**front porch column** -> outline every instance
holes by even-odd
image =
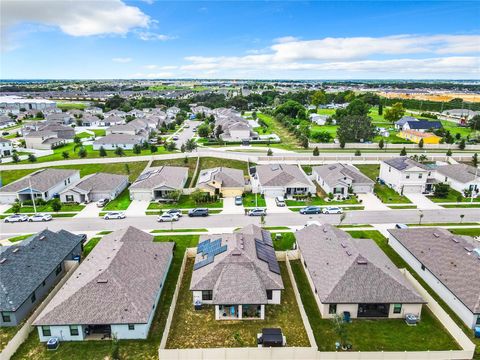
[[[220,316],[219,305],[215,305],[215,319],[218,320],[220,319]]]
[[[265,305],[262,304],[261,307],[260,319],[263,319],[261,320],[265,319]]]
[[[243,316],[242,311],[242,305],[238,305],[238,319],[242,319],[242,314]]]

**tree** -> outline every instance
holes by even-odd
[[[476,168],[477,166],[478,168],[478,155],[476,152],[472,157],[472,166]]]
[[[12,205],[11,210],[13,213],[18,213],[20,211],[21,207],[21,203],[19,201],[15,201]]]
[[[37,119],[44,119],[44,114],[40,111],[38,111],[35,116]]]
[[[81,146],[78,152],[78,156],[81,158],[85,158],[87,156],[87,152],[85,148],[85,147],[82,146],[82,148]]]
[[[197,204],[204,202],[206,199],[206,193],[203,192],[199,189],[197,189],[191,193],[190,196],[193,201]]]
[[[31,162],[36,162],[37,160],[36,156],[33,154],[29,154],[28,156],[28,160]]]
[[[420,140],[418,144],[418,146],[421,150],[424,146],[424,142],[423,138],[421,139]]]
[[[180,150],[183,154],[186,150],[185,144],[182,144],[180,148]]]
[[[222,126],[220,125],[218,125],[215,130],[215,136],[218,140],[220,137],[220,136],[223,132]]]
[[[378,115],[381,115],[379,116],[383,115],[383,104],[380,102],[378,109]]]
[[[205,124],[201,124],[197,129],[197,132],[198,136],[205,138],[209,136],[210,130],[209,126]]]
[[[385,111],[385,115],[384,116],[385,120],[389,121],[393,123],[397,121],[404,116],[405,112],[405,110],[402,103],[398,102],[397,102]]]
[[[325,131],[318,131],[320,132],[315,132],[312,134],[312,138],[316,141],[323,143],[328,143],[332,139],[332,135],[329,132]]]
[[[375,128],[371,121],[371,118],[367,116],[346,116],[338,120],[338,124],[337,135],[340,141],[349,142],[361,142],[365,141],[370,140],[374,137],[375,133]]]
[[[315,91],[311,96],[311,102],[318,110],[319,105],[326,104],[327,102],[326,94],[324,90],[317,90],[319,91]]]
[[[107,156],[107,153],[103,146],[102,145],[99,149],[99,155],[100,157],[104,157]]]
[[[340,140],[340,144],[339,144],[341,149],[344,149],[346,144],[345,140],[341,139]]]
[[[309,145],[309,141],[307,137],[305,136],[301,136],[300,140],[300,144],[303,148],[307,149]]]
[[[18,154],[16,153],[18,152],[14,152],[12,155],[12,160],[14,163],[18,163],[20,160],[20,158]]]
[[[125,163],[125,170],[126,174],[128,174],[129,176],[130,172],[130,168],[128,163]]]
[[[476,130],[480,130],[480,115],[475,115],[475,116],[471,118],[468,122],[468,126],[475,131]]]
[[[59,212],[61,210],[62,206],[62,204],[58,198],[54,198],[51,203],[51,207],[54,212]]]
[[[267,155],[268,156],[272,156],[273,154],[272,150],[270,149],[272,148],[268,148]]]
[[[319,156],[319,148],[317,147],[315,147],[313,151],[313,156]]]
[[[176,148],[176,143],[174,142],[169,142],[165,144],[165,149],[168,151],[174,151]]]
[[[121,147],[117,147],[115,150],[115,154],[118,156],[123,156],[125,154],[123,148]]]
[[[355,152],[355,156],[361,156],[361,152],[358,148]]]
[[[140,145],[139,144],[135,144],[133,147],[133,153],[136,154],[140,154],[142,149]]]
[[[448,149],[446,153],[446,156],[452,156],[452,150],[450,149]]]
[[[158,147],[156,145],[152,144],[151,143],[150,148],[151,153],[156,153],[158,151]]]
[[[293,100],[287,100],[286,102],[278,106],[274,111],[274,115],[282,114],[286,116],[288,116],[295,119],[296,118],[305,118],[305,116],[306,110],[304,106],[298,102]]]
[[[337,109],[333,117],[338,120],[344,117],[353,116],[368,116],[370,106],[363,101],[359,99],[355,99],[344,109]]]
[[[462,223],[465,216],[466,215],[462,214],[460,216],[460,223]]]
[[[403,147],[400,153],[400,156],[406,156],[407,154],[407,152],[405,147]]]
[[[459,144],[458,147],[460,150],[464,150],[466,146],[466,144],[465,139],[462,139]]]
[[[197,148],[197,144],[194,139],[188,139],[185,144],[185,150],[189,152],[190,152],[196,149]]]
[[[382,139],[381,138],[378,144],[379,149],[381,150],[383,149],[385,144],[384,145],[384,140]]]
[[[81,138],[77,136],[75,136],[74,139],[73,138],[75,144],[79,145],[81,142]]]
[[[69,157],[69,153],[68,151],[64,151],[62,152],[62,156],[64,159],[68,159]]]
[[[434,197],[439,198],[447,198],[450,190],[450,186],[448,184],[444,183],[438,183],[440,184],[436,184],[434,190]]]

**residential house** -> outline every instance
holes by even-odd
[[[17,124],[15,120],[6,115],[0,115],[0,129],[8,128]]]
[[[175,106],[171,107],[166,110],[166,114],[168,118],[174,119],[176,116],[181,110],[181,109]]]
[[[11,156],[13,152],[13,146],[11,141],[2,137],[0,137],[0,157],[4,157]]]
[[[396,130],[400,130],[404,128],[402,127],[408,122],[415,122],[420,121],[416,118],[411,116],[404,116],[395,122],[395,128]]]
[[[73,116],[67,112],[62,112],[60,113],[52,113],[48,114],[45,118],[48,123],[62,124],[66,125],[70,124],[73,120]]]
[[[129,188],[130,194],[130,199],[135,200],[152,201],[162,199],[167,199],[172,192],[180,190],[184,188],[188,178],[188,168],[184,167],[164,166],[158,167],[150,167],[137,178]]]
[[[455,235],[445,229],[439,228],[412,228],[408,229],[390,229],[389,244],[408,264],[439,296],[470,329],[480,325],[480,244],[472,238],[468,236]]]
[[[442,112],[442,115],[450,118],[458,120],[462,120],[464,119],[468,120],[472,118],[476,115],[479,115],[480,113],[479,111],[475,111],[467,109],[449,109],[451,110],[446,110]]]
[[[433,176],[434,170],[433,168],[425,164],[420,163],[407,157],[396,157],[381,162],[380,167],[379,179],[400,194],[407,193],[424,193],[433,191],[435,183],[437,183]]]
[[[114,150],[119,147],[125,150],[131,150],[136,145],[140,145],[146,140],[141,136],[125,134],[110,134],[97,139],[93,143],[93,150],[99,150],[102,146],[106,150]]]
[[[82,237],[64,230],[56,232],[46,229],[10,246],[0,246],[0,326],[18,326],[46,296],[62,277],[65,271],[65,262],[70,260],[79,259],[82,251]]]
[[[44,123],[46,124],[40,124],[38,130],[39,131],[49,131],[55,133],[59,139],[67,139],[65,140],[73,139],[75,136],[75,130],[71,126],[67,126],[60,124],[55,124],[49,123],[51,124]]]
[[[410,120],[405,122],[402,128],[402,130],[415,130],[420,132],[424,132],[441,129],[442,125],[440,121],[434,121],[422,120],[410,121]]]
[[[143,119],[136,119],[128,123],[120,125],[115,125],[110,127],[106,129],[106,135],[113,134],[124,134],[142,137],[147,142],[151,129],[149,126],[148,122]]]
[[[353,239],[351,235],[329,224],[319,225],[313,224],[295,232],[295,236],[302,262],[323,319],[338,315],[343,317],[347,312],[351,318],[404,318],[408,314],[421,315],[422,306],[425,302],[410,283],[372,239]]]
[[[402,130],[396,135],[399,137],[410,141],[418,144],[422,139],[424,144],[440,144],[442,138],[438,136],[433,133],[414,130]]]
[[[105,113],[104,114],[105,118],[113,116],[118,117],[125,118],[126,114],[124,111],[116,110],[118,109],[114,109],[109,111]]]
[[[33,324],[38,330],[40,341],[45,343],[52,337],[57,337],[62,341],[82,341],[92,339],[146,339],[161,295],[173,256],[174,242],[154,242],[152,235],[131,226],[104,236],[39,315]]]
[[[238,195],[242,195],[245,189],[245,178],[243,170],[224,167],[218,167],[214,168],[206,169],[200,171],[196,187],[211,194],[222,194],[223,197],[233,197]]]
[[[89,114],[96,115],[103,114],[103,109],[99,107],[91,106],[86,109],[85,108],[85,112]]]
[[[316,124],[321,126],[325,125],[327,120],[329,116],[325,115],[315,114],[317,113],[313,113],[309,115],[309,117],[310,121]]]
[[[111,116],[105,116],[103,120],[100,121],[100,126],[105,126],[107,127],[117,125],[121,125],[126,123],[125,118],[121,116],[109,115]]]
[[[439,182],[446,183],[453,189],[463,194],[465,190],[473,193],[471,194],[475,197],[479,196],[480,188],[480,169],[474,167],[466,164],[459,163],[457,164],[451,164],[437,167],[436,171],[434,175]]]
[[[215,128],[220,127],[222,130],[220,137],[223,141],[230,141],[235,142],[258,139],[258,134],[254,132],[252,127],[248,121],[244,118],[237,112],[231,109],[220,108],[214,110],[215,114]]]
[[[253,192],[263,194],[267,197],[286,196],[290,196],[298,194],[316,194],[316,188],[312,181],[307,176],[304,172],[298,165],[282,164],[269,164],[267,165],[259,165],[255,167],[254,174],[252,174],[252,188]]]
[[[13,204],[17,199],[21,202],[28,200],[32,200],[32,197],[36,199],[40,198],[47,201],[58,195],[63,190],[68,186],[80,179],[80,170],[75,170],[59,169],[45,168],[37,171],[18,180],[8,184],[0,188],[0,204]]]
[[[94,115],[86,114],[81,118],[80,118],[82,126],[87,127],[98,127],[102,126],[103,120]]]
[[[346,164],[336,163],[334,164],[328,164],[320,166],[314,166],[312,169],[312,173],[316,181],[327,194],[331,193],[337,196],[344,196],[348,195],[350,190],[354,193],[372,193],[375,182],[360,172],[356,167]]]
[[[43,131],[37,130],[39,131],[30,131],[28,134],[24,135],[25,143],[26,148],[42,150],[48,150],[56,148],[61,146],[65,143],[65,139],[59,138],[57,133],[52,131],[47,130]]]
[[[116,198],[128,185],[128,176],[122,175],[98,172],[94,174],[88,175],[81,179],[77,182],[72,184],[64,190],[60,192],[60,201],[69,203],[67,202],[85,203],[97,201],[106,198],[112,200]]]
[[[270,233],[255,225],[249,225],[232,233],[209,235],[201,235],[197,249],[190,286],[192,292],[194,305],[211,304],[215,306],[215,320],[265,319],[265,305],[281,304],[281,292],[284,288],[279,265],[275,253]]]

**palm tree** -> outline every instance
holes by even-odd
[[[460,223],[462,223],[465,216],[466,215],[462,214],[460,216],[461,221],[460,219]]]

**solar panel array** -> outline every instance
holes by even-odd
[[[194,270],[196,270],[211,263],[213,263],[215,256],[226,251],[227,249],[227,245],[221,246],[221,239],[217,239],[213,241],[208,239],[198,244],[197,249],[197,253],[202,255],[204,258],[206,255],[206,258],[194,264]]]
[[[255,243],[257,256],[259,259],[268,263],[269,270],[275,273],[280,274],[280,270],[273,247],[258,239],[255,239]]]

